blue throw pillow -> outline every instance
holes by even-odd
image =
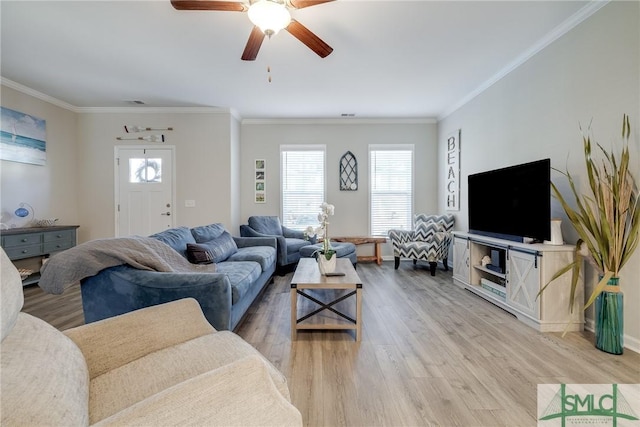
[[[186,245],[189,243],[196,243],[189,228],[183,226],[165,230],[161,232],[149,236],[163,242],[170,246],[184,257],[187,258],[186,251]]]
[[[191,233],[197,243],[208,242],[219,237],[226,231],[223,225],[219,223],[212,224],[203,226],[195,227],[191,229]]]
[[[218,263],[223,261],[232,255],[237,252],[237,246],[232,236],[225,230],[219,237],[206,242],[200,242],[199,246],[208,248],[210,254],[213,262]]]

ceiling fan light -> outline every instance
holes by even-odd
[[[271,35],[276,34],[282,29],[288,26],[291,21],[291,16],[285,5],[272,0],[259,0],[251,5],[248,12],[248,16],[252,23],[260,28],[262,32],[270,36]]]

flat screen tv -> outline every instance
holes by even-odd
[[[469,232],[487,236],[522,242],[540,242],[550,239],[551,201],[550,178],[550,159],[546,159],[475,174],[468,175],[468,204]]]

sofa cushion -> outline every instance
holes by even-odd
[[[172,347],[156,351],[97,377],[90,384],[89,414],[91,424],[117,413],[145,399],[184,381],[233,362],[245,356],[257,355],[266,361],[253,347],[231,332],[218,332],[200,337]],[[289,394],[285,378],[272,364],[267,361],[269,373],[277,389],[288,400]]]
[[[258,278],[262,273],[262,270],[259,263],[251,261],[227,261],[217,264],[217,272],[228,275],[231,284],[232,296],[232,305],[237,303],[248,292],[251,287],[255,285]]]
[[[86,426],[89,422],[88,403],[89,397],[89,372],[84,358],[79,348],[62,333],[43,321],[25,313],[20,313],[12,331],[2,343],[0,358],[1,382],[0,386],[1,414],[0,425],[63,426]]]
[[[200,244],[195,243],[187,243],[186,253],[188,261],[194,264],[209,264],[213,263],[213,255],[210,250],[208,246]]]
[[[196,243],[196,242],[189,228],[182,226],[180,227],[172,228],[149,236],[165,243],[182,255],[182,256],[187,259],[186,248],[187,243]]]
[[[143,401],[97,423],[94,427],[115,426],[180,426],[184,425],[203,426],[277,426],[282,427],[303,425],[301,414],[278,390],[269,374],[269,367],[258,355],[248,356],[175,385],[149,397]]]
[[[252,216],[248,218],[248,223],[249,227],[260,233],[268,235],[275,235],[282,236],[283,234],[282,226],[279,217],[275,216]]]
[[[226,231],[225,231],[217,237],[211,240],[199,243],[200,246],[208,248],[209,252],[211,253],[213,262],[218,263],[222,262],[232,255],[237,252],[238,248],[236,243],[232,236]]]
[[[295,238],[286,238],[287,248],[287,252],[288,254],[295,253],[299,252],[300,249],[305,246],[307,246],[311,243],[307,240]]]
[[[219,237],[223,234],[226,230],[223,225],[218,223],[208,225],[195,227],[190,230],[197,244],[210,241]]]
[[[260,264],[262,271],[265,271],[271,267],[276,261],[277,253],[275,247],[265,246],[250,246],[246,247],[238,248],[237,252],[230,256],[226,261],[254,261]]]
[[[0,341],[4,339],[9,333],[13,327],[24,302],[22,281],[19,273],[6,254],[4,250],[0,248],[1,263],[0,270],[1,277],[0,298],[0,320],[1,336]]]

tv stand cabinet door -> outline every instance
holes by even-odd
[[[522,312],[536,319],[540,319],[540,299],[536,298],[540,287],[540,261],[537,254],[533,254],[510,250],[508,251],[507,290],[507,303]]]
[[[455,237],[453,247],[453,260],[454,264],[453,269],[453,277],[460,282],[466,284],[470,284],[470,264],[469,247],[470,243],[468,239],[465,238]]]

